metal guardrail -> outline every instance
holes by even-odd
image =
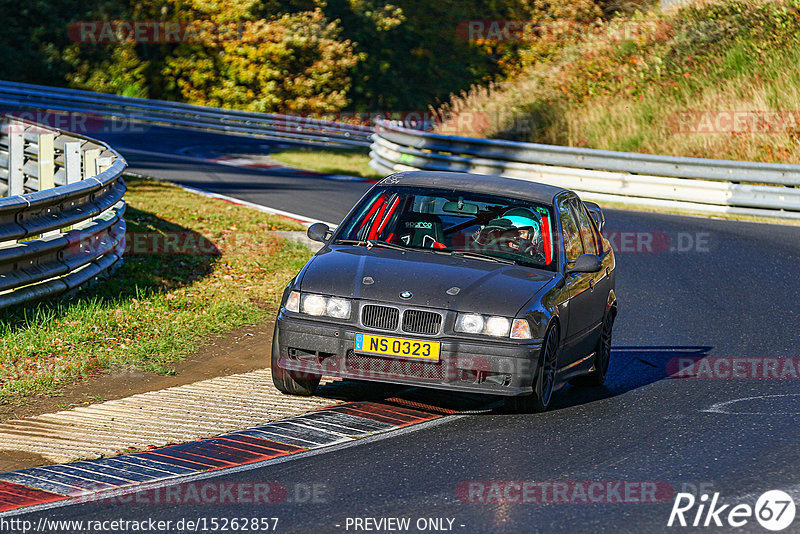
[[[507,141],[446,136],[402,127],[391,122],[378,120],[374,128],[309,118],[231,110],[9,82],[0,82],[0,107],[80,113],[143,123],[181,127],[323,146],[370,146],[373,168],[385,173],[414,169],[456,171],[498,175],[559,185],[579,192],[587,200],[695,211],[791,218],[800,218],[800,166],[640,154]],[[4,165],[0,151],[0,169]]]
[[[297,116],[250,112],[155,100],[119,96],[72,89],[57,88],[13,82],[0,82],[0,106],[8,108],[49,110],[94,115],[106,118],[122,119],[142,124],[172,126],[231,134],[244,135],[273,140],[343,147],[369,147],[372,131],[371,127]]]
[[[448,136],[408,129],[383,121],[378,121],[371,148],[371,166],[382,173],[421,169],[491,174],[557,185],[577,191],[587,200],[716,213],[724,213],[800,219],[800,165],[762,163],[651,155],[528,143]]]
[[[101,142],[24,121],[4,123],[0,132],[0,250],[0,308],[71,291],[102,275],[108,274],[121,260],[125,245],[124,199],[125,185],[121,177],[127,163],[116,151]]]

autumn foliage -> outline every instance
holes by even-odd
[[[131,96],[146,97],[258,111],[320,114],[344,110],[423,110],[446,99],[452,93],[514,75],[526,61],[551,54],[552,41],[540,40],[522,42],[462,39],[457,32],[458,26],[474,20],[525,21],[547,26],[561,21],[587,23],[602,18],[608,6],[589,0],[443,0],[435,2],[416,0],[289,0],[58,0],[27,0],[23,2],[0,0],[0,17],[5,31],[0,36],[0,55],[15,60],[0,63],[0,79],[73,87]],[[102,33],[132,26],[137,22],[153,25],[173,24],[191,28],[191,39],[138,38],[134,33]],[[220,38],[220,28],[233,25],[235,36]],[[85,27],[95,27],[94,39],[85,38]]]

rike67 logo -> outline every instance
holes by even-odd
[[[708,494],[702,494],[698,499],[692,493],[677,493],[667,525],[669,527],[677,526],[706,527],[726,527],[739,528],[745,526],[754,518],[763,528],[772,531],[782,531],[791,525],[795,518],[796,511],[794,501],[790,495],[780,490],[772,490],[764,493],[756,501],[755,506],[745,503],[733,504],[719,504],[720,493],[715,493],[710,498]]]

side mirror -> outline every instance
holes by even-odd
[[[598,230],[602,232],[604,224],[604,215],[601,208],[596,203],[592,202],[584,202],[584,204],[597,226]]]
[[[567,273],[588,273],[597,272],[602,269],[602,262],[599,256],[592,254],[582,254],[577,258],[572,266],[567,268]]]
[[[327,243],[329,236],[330,229],[326,224],[322,223],[315,223],[310,226],[307,231],[307,235],[309,239],[323,243]]]

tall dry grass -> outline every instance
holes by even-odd
[[[713,158],[800,163],[800,13],[798,0],[775,1],[755,0],[748,1],[726,0],[696,4],[664,14],[656,12],[611,21],[599,31],[576,40],[551,60],[530,65],[522,75],[511,81],[483,88],[477,87],[454,97],[438,110],[443,120],[438,129],[454,134],[617,150]],[[464,120],[471,116],[481,120]]]

